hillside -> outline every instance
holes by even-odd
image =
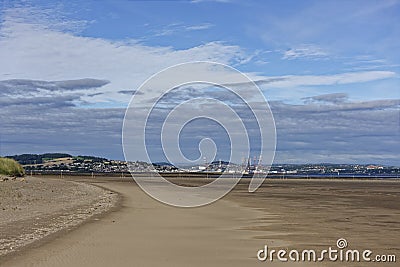
[[[47,160],[51,160],[59,158],[73,157],[71,155],[63,153],[46,153],[44,154],[24,154],[20,155],[8,156],[5,158],[9,158],[14,160],[18,162],[23,165],[32,164],[40,164]]]
[[[66,158],[73,159],[79,161],[89,160],[93,162],[100,162],[107,161],[107,159],[99,157],[89,156],[82,156],[80,155],[75,157],[69,154],[63,153],[46,153],[44,154],[25,154],[9,156],[6,156],[6,158],[12,159],[18,162],[22,165],[31,165],[42,164],[47,162],[56,161],[60,159],[68,159]]]
[[[20,164],[14,160],[13,159],[5,158],[0,158],[0,175],[17,176],[19,177],[24,175],[24,170]]]

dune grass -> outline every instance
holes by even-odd
[[[4,158],[0,157],[0,174],[4,175],[21,177],[22,176],[24,175],[24,170],[20,164],[14,160],[12,159]]]

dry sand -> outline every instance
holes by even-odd
[[[267,266],[379,266],[383,264],[365,263],[322,262],[316,263],[299,263],[259,262],[256,257],[257,251],[267,245],[275,249],[321,249],[333,246],[338,238],[346,238],[351,248],[358,249],[370,249],[377,253],[400,255],[400,238],[398,234],[400,227],[400,181],[320,181],[268,180],[258,192],[252,194],[246,192],[246,184],[240,185],[225,198],[211,205],[199,208],[188,209],[171,207],[160,203],[147,196],[130,179],[100,178],[94,183],[119,193],[123,196],[121,208],[102,217],[85,224],[65,235],[59,235],[35,247],[30,248],[0,262],[0,266]],[[194,183],[190,181],[180,180],[176,183],[186,184]],[[385,263],[384,266],[399,266],[394,263]]]
[[[12,180],[4,181],[0,183],[0,256],[18,252],[22,247],[66,229],[71,229],[80,224],[89,218],[105,212],[117,204],[118,200],[117,194],[111,191],[103,189],[99,187],[87,184],[48,178],[44,179],[29,177]]]

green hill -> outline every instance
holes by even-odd
[[[1,158],[0,156],[0,174],[4,175],[15,176],[19,177],[24,175],[24,170],[20,164],[14,160],[13,159],[5,158]]]
[[[26,154],[10,156],[6,156],[6,158],[14,159],[16,161],[23,165],[34,164],[41,164],[45,161],[47,160],[51,160],[59,158],[72,157],[70,154],[62,153],[46,153],[44,154]]]

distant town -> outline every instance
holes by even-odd
[[[268,167],[261,164],[260,160],[254,159],[243,160],[242,164],[236,164],[223,161],[215,161],[196,166],[189,166],[180,169],[168,163],[150,163],[139,161],[133,162],[129,162],[118,160],[112,160],[104,158],[91,156],[73,156],[69,154],[61,153],[48,153],[44,154],[27,154],[6,156],[19,162],[24,167],[26,174],[93,174],[122,174],[131,172],[140,173],[154,172],[165,173],[217,173],[244,174],[249,175],[258,173],[263,174],[268,173]],[[353,176],[390,177],[399,178],[400,174],[400,167],[396,166],[387,166],[372,164],[340,164],[325,163],[321,164],[275,164],[270,167],[269,171],[269,175],[274,176],[316,176],[321,176],[344,177]]]

